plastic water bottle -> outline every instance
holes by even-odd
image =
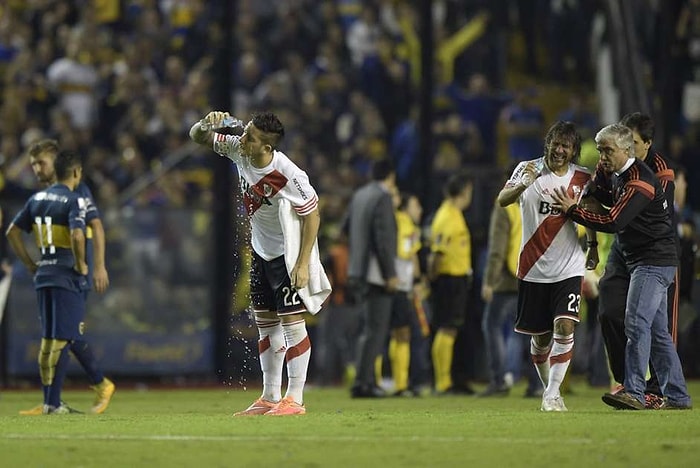
[[[227,116],[222,120],[220,129],[221,128],[228,128],[243,127],[243,122],[239,119],[236,118],[232,116]]]
[[[544,168],[545,164],[545,159],[546,158],[542,157],[534,161],[535,169],[537,175],[539,176]]]
[[[523,173],[521,177],[521,183],[526,186],[529,187],[542,172],[545,165],[544,156],[533,161],[535,172],[534,178],[528,173],[523,170]]]
[[[200,122],[200,129],[204,131],[221,129],[222,128],[228,128],[243,127],[243,123],[241,120],[229,115],[224,118],[216,128],[213,128],[207,120],[203,119]]]

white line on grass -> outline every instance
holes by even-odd
[[[226,435],[221,436],[177,435],[172,434],[154,435],[98,434],[28,434],[10,433],[0,435],[0,439],[17,440],[70,440],[115,441],[183,441],[208,442],[260,442],[269,440],[269,436],[248,436]],[[453,437],[413,436],[330,436],[309,435],[305,436],[287,436],[277,437],[281,440],[299,442],[398,442],[461,443],[486,444],[491,443],[506,444],[548,445],[552,442],[538,438],[521,438],[499,437],[492,438],[459,436]],[[615,439],[598,440],[587,438],[572,438],[570,439],[558,439],[558,444],[573,445],[589,444],[594,445],[618,445],[626,441]],[[656,440],[654,444],[664,446],[700,446],[700,438],[691,438],[687,439]]]

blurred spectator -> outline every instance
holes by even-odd
[[[595,9],[595,2],[583,0],[549,0],[549,17],[547,23],[548,31],[549,63],[550,77],[560,84],[573,83],[585,84],[590,82],[591,76],[589,39],[591,31],[593,13]]]
[[[500,95],[493,90],[486,76],[480,73],[475,73],[469,77],[466,89],[460,88],[457,83],[452,83],[445,88],[444,92],[449,101],[448,105],[454,106],[461,116],[464,122],[473,122],[478,130],[483,147],[482,152],[484,162],[494,164],[496,160],[496,128],[499,116],[505,103],[505,96]]]
[[[542,109],[533,102],[535,91],[531,89],[521,88],[516,91],[514,101],[504,109],[502,116],[508,140],[508,148],[511,161],[521,161],[538,157],[543,154],[542,137],[544,126],[544,117]]]
[[[366,54],[360,68],[360,88],[375,104],[381,114],[388,132],[392,132],[397,123],[407,115],[411,99],[410,69],[408,64],[397,56],[394,42],[387,35],[381,35],[376,42],[376,49],[370,53]]]
[[[98,82],[97,72],[92,63],[94,58],[91,51],[88,47],[88,39],[77,34],[71,36],[65,50],[65,56],[57,58],[49,67],[47,71],[48,82],[50,87],[59,97],[59,104],[70,116],[72,126],[78,130],[89,131],[97,124],[97,102],[96,89]]]
[[[687,0],[684,4],[680,13],[676,29],[677,38],[684,42],[686,46],[685,53],[690,61],[690,74],[686,78],[690,81],[700,82],[700,0]]]
[[[598,118],[589,105],[588,96],[582,91],[577,92],[572,92],[569,97],[569,107],[561,111],[558,115],[556,120],[569,121],[575,123],[583,140],[592,139],[599,128]]]
[[[352,62],[356,67],[360,67],[368,56],[376,53],[379,39],[381,34],[381,29],[378,20],[376,10],[370,6],[365,6],[362,10],[359,17],[349,26],[346,37],[347,45],[350,51]]]

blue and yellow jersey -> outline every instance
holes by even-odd
[[[91,286],[92,284],[92,275],[94,266],[93,235],[93,230],[89,225],[92,220],[96,219],[100,219],[100,213],[94,201],[93,195],[90,189],[84,182],[80,182],[73,192],[84,200],[85,206],[86,236],[86,260],[89,270],[88,281]]]
[[[446,199],[441,205],[436,213],[431,226],[431,252],[443,254],[437,258],[436,272],[441,275],[458,276],[464,276],[472,273],[471,250],[471,236],[462,212]]]
[[[37,246],[41,254],[35,279],[35,287],[61,287],[73,290],[76,286],[75,278],[76,274],[73,269],[75,262],[71,246],[71,229],[86,229],[86,203],[84,199],[63,184],[56,184],[33,195],[13,220],[13,224],[26,232],[33,232]]]

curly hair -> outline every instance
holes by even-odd
[[[574,123],[569,121],[558,121],[551,126],[546,135],[544,140],[545,152],[548,153],[551,144],[557,137],[568,141],[573,145],[573,153],[574,155],[572,161],[577,162],[579,159],[581,150],[582,138]]]

